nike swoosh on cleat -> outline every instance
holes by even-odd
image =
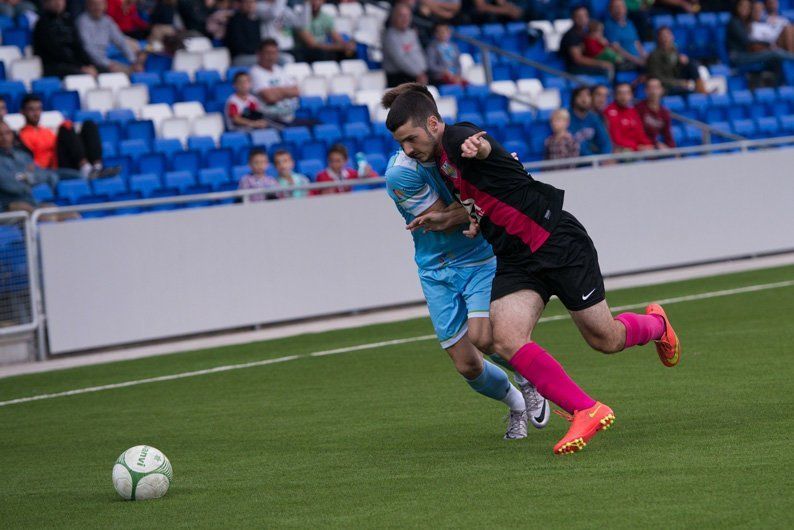
[[[544,400],[544,403],[542,408],[541,409],[540,415],[534,416],[534,418],[537,422],[541,422],[546,416],[549,405],[548,406],[548,401]]]
[[[582,300],[584,301],[588,299],[595,291],[597,289],[593,289],[592,291],[585,295],[582,295]]]
[[[599,404],[593,412],[589,414],[589,415],[590,418],[594,418],[595,414],[597,413],[600,408],[601,405]]]

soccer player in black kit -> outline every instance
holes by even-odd
[[[532,178],[518,161],[487,133],[471,123],[445,124],[439,115],[434,99],[424,86],[411,83],[395,87],[386,125],[407,155],[421,162],[435,161],[443,178],[471,217],[471,228],[478,228],[492,246],[497,259],[497,270],[493,281],[490,313],[493,330],[493,350],[506,360],[544,396],[564,409],[571,424],[567,433],[554,447],[555,455],[580,451],[597,432],[610,426],[616,418],[611,408],[591,397],[578,386],[552,356],[531,339],[531,333],[550,297],[555,294],[566,307],[587,343],[600,352],[613,353],[654,340],[661,363],[671,368],[680,360],[680,343],[663,309],[657,304],[648,305],[646,314],[624,313],[613,318],[605,299],[605,291],[596,250],[584,227],[569,213],[563,210],[564,192]],[[437,229],[433,212],[414,220],[407,228]]]

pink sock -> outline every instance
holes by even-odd
[[[557,361],[548,353],[536,343],[530,342],[517,351],[509,362],[521,375],[534,384],[538,391],[544,396],[571,414],[578,410],[584,410],[594,405],[595,401],[582,390],[568,375]]]
[[[664,319],[658,315],[643,315],[632,313],[623,313],[614,318],[625,326],[626,330],[626,337],[624,349],[637,345],[643,345],[652,340],[657,340],[661,338],[665,330]]]

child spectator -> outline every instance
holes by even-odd
[[[249,165],[251,173],[242,177],[239,182],[238,189],[269,189],[276,188],[280,185],[277,180],[265,173],[269,164],[267,155],[265,151],[260,149],[252,149],[249,155]],[[249,196],[250,201],[259,201],[279,198],[277,193],[269,193],[267,194],[254,194]]]
[[[335,144],[329,150],[327,156],[327,162],[328,166],[316,176],[315,182],[340,182],[348,180],[354,180],[359,178],[358,171],[347,167],[349,156],[345,146],[341,144]],[[349,192],[351,188],[348,186],[340,186],[336,188],[329,188],[314,191],[313,194],[332,194],[342,192]]]
[[[304,175],[294,171],[295,163],[293,158],[290,152],[286,150],[277,150],[273,156],[273,160],[277,173],[279,183],[281,187],[290,187],[307,185],[311,183],[309,179]],[[298,198],[307,196],[309,194],[308,190],[294,190],[296,191],[285,192],[281,193],[283,197],[291,197]]]
[[[624,59],[619,53],[612,48],[609,42],[604,35],[604,24],[596,20],[589,21],[589,30],[588,34],[584,39],[584,52],[585,56],[598,60],[608,62],[617,65],[622,63]]]
[[[226,124],[228,130],[246,131],[254,129],[266,128],[268,123],[263,114],[263,106],[260,100],[251,93],[251,80],[249,74],[245,72],[237,72],[233,79],[233,85],[235,92],[229,96],[225,104],[224,113]]]
[[[580,146],[569,131],[570,119],[570,113],[565,109],[561,108],[553,111],[550,121],[552,133],[545,141],[544,146],[544,159],[548,160],[559,159],[574,158],[579,156]]]
[[[427,51],[428,69],[432,82],[439,84],[453,84],[466,85],[467,83],[462,77],[460,58],[460,52],[456,44],[450,41],[451,31],[449,25],[445,24],[437,24],[434,30],[434,39],[429,45]]]

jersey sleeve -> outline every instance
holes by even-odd
[[[385,177],[389,195],[399,207],[412,215],[417,216],[429,209],[439,198],[438,194],[422,177],[416,170],[401,165],[394,165],[387,169]]]

